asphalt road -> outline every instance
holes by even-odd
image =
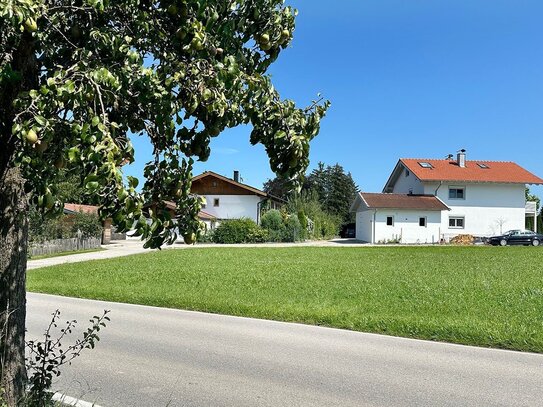
[[[63,319],[78,319],[81,329],[87,326],[85,321],[105,309],[111,309],[111,322],[103,331],[96,349],[88,351],[66,368],[55,386],[55,390],[107,407],[152,406],[444,406],[543,406],[543,355],[477,348],[368,334],[318,327],[131,305],[74,299],[28,293],[28,338],[36,338],[44,330],[53,311],[59,307]]]

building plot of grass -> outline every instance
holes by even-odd
[[[288,248],[217,248],[169,250],[120,258],[62,265],[28,271],[28,291],[69,296],[297,322],[416,338],[536,352],[543,351],[543,249],[527,247],[416,247],[324,248],[301,247]]]

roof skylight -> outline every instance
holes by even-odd
[[[430,163],[426,162],[420,162],[418,163],[421,167],[426,168],[432,169],[433,167]]]
[[[478,166],[483,169],[488,169],[490,168],[487,164],[483,163],[477,163]]]

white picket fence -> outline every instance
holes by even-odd
[[[31,257],[51,254],[65,252],[83,250],[100,248],[101,242],[100,238],[71,238],[67,239],[59,239],[46,241],[38,243],[36,242],[31,243],[29,250]]]

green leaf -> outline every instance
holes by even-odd
[[[88,189],[92,191],[97,190],[100,184],[96,181],[90,181],[92,182],[87,182],[85,186]]]
[[[74,162],[78,160],[80,155],[80,152],[78,147],[73,147],[68,150],[68,157],[69,161]]]
[[[128,183],[131,188],[137,188],[138,184],[139,184],[139,180],[135,177],[131,176],[127,176]]]
[[[38,116],[40,115],[34,117],[35,121],[41,126],[46,126],[46,119],[42,116]]]

